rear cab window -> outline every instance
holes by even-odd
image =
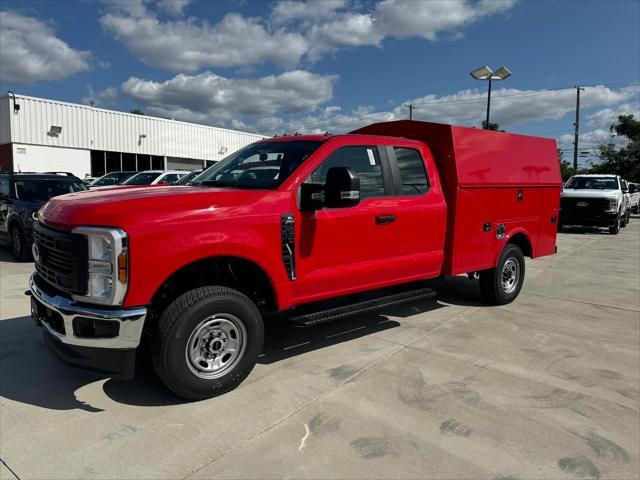
[[[424,161],[420,153],[417,149],[404,147],[393,147],[393,149],[399,173],[399,181],[398,196],[411,196],[422,195],[428,192],[430,187]]]

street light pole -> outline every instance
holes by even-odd
[[[484,128],[489,129],[490,113],[490,106],[492,87],[492,82],[495,80],[503,80],[511,76],[511,72],[507,68],[503,66],[499,68],[494,72],[491,68],[485,65],[469,73],[476,80],[488,80],[488,88],[487,107],[486,118]]]
[[[489,76],[488,83],[488,90],[487,105],[486,116],[485,129],[489,129],[490,113],[491,92],[492,90],[492,76]]]

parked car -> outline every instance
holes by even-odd
[[[150,170],[139,172],[128,179],[121,184],[123,186],[131,186],[167,184],[171,184],[178,180],[189,173],[189,171],[173,170]]]
[[[13,256],[19,261],[25,261],[31,258],[32,232],[32,224],[34,220],[34,216],[40,207],[53,197],[73,192],[87,190],[86,185],[77,177],[70,175],[61,175],[54,173],[41,174],[37,173],[12,173],[0,172],[0,242],[11,244]]]
[[[203,170],[196,170],[189,173],[175,182],[174,181],[174,185],[189,185],[193,182],[195,178],[203,172]]]
[[[90,176],[87,174],[81,181],[87,186],[94,182],[98,178]]]
[[[560,217],[559,229],[567,225],[576,226],[603,227],[608,228],[611,234],[618,234],[621,227],[625,227],[628,220],[628,200],[625,196],[623,180],[617,175],[584,174],[571,177],[566,183],[561,192]]]
[[[398,121],[371,125],[348,135],[313,135],[270,138],[249,145],[202,173],[192,186],[177,188],[143,188],[90,192],[51,200],[41,211],[36,226],[36,246],[40,252],[30,284],[33,318],[42,328],[46,344],[69,364],[127,378],[133,375],[134,358],[143,330],[147,332],[156,372],[168,388],[186,399],[203,399],[229,391],[239,385],[251,371],[263,349],[263,317],[311,325],[391,305],[434,297],[435,292],[415,282],[446,275],[477,274],[483,299],[492,304],[508,304],[518,296],[525,278],[525,256],[535,258],[555,253],[561,180],[555,140],[415,121]],[[52,259],[62,259],[66,270]]]
[[[106,174],[87,185],[92,189],[99,187],[106,187],[110,186],[119,185],[138,173],[139,172],[133,171],[115,171]]]
[[[640,213],[640,184],[634,183],[629,183],[630,207],[632,213],[636,214]]]

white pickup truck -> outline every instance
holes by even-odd
[[[640,184],[628,182],[627,181],[628,185],[629,207],[630,213],[636,214],[640,213]]]
[[[559,223],[559,230],[568,225],[609,228],[611,234],[618,234],[621,228],[626,226],[630,216],[629,199],[625,193],[626,183],[617,175],[584,174],[586,175],[575,175],[568,180],[561,191],[561,203]]]

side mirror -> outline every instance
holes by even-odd
[[[343,208],[357,205],[360,201],[360,178],[347,167],[332,167],[327,171],[325,187],[325,206],[329,208]]]
[[[325,201],[324,186],[319,184],[303,183],[300,187],[300,211],[314,211],[323,208]]]

